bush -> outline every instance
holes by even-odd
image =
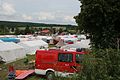
[[[79,80],[120,80],[120,75],[119,77],[120,71],[120,52],[117,52],[117,50],[109,49],[105,49],[107,50],[95,50],[89,54],[84,56],[84,59],[82,65],[83,66],[80,73],[79,74],[79,79],[77,80],[81,79]]]

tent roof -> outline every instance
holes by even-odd
[[[82,34],[83,35],[78,35],[78,38],[85,39],[86,39],[86,36]]]
[[[20,40],[16,38],[8,37],[2,37],[4,38],[0,38],[0,40],[4,41],[5,42],[13,42],[17,43],[21,41]]]
[[[47,46],[47,43],[42,40],[34,40],[32,41],[26,41],[18,43],[18,44],[22,44],[30,47],[41,45],[46,44]]]
[[[58,36],[60,38],[64,40],[65,41],[69,40],[73,41],[78,40],[76,36],[75,38],[75,35],[65,35],[61,36],[62,35]]]
[[[3,42],[1,43],[0,44],[0,51],[2,51],[13,50],[18,49],[23,48],[23,47],[15,43],[11,42]]]
[[[47,30],[42,30],[41,32],[45,33],[49,33],[51,31]]]
[[[4,41],[0,40],[0,43]]]
[[[75,48],[90,48],[90,44],[89,46],[90,40],[81,40],[81,42],[78,42],[74,44],[69,44],[62,47],[62,49],[66,49]]]
[[[35,38],[40,39],[44,39],[42,38],[47,39],[49,40],[53,38],[50,36],[38,36]]]

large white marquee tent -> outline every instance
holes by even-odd
[[[61,49],[75,49],[76,50],[78,48],[90,48],[90,40],[89,39],[87,40],[82,40],[79,42],[74,43],[76,44],[69,44],[61,47]]]
[[[73,41],[71,42],[76,43],[78,39],[76,36],[77,35],[59,35],[61,36],[57,36],[58,41],[59,40],[63,40],[65,45],[66,43],[67,45],[67,41]]]
[[[8,63],[14,61],[18,59],[24,58],[26,56],[25,51],[23,47],[16,44],[12,42],[1,42],[0,45],[0,56],[2,59],[4,61]]]
[[[42,40],[35,40],[31,41],[26,41],[18,43],[18,45],[22,46],[22,48],[23,46],[27,54],[35,54],[35,51],[38,49],[44,48],[48,48],[48,44]]]

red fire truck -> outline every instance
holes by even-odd
[[[77,72],[79,72],[80,68],[80,64],[82,61],[82,57],[84,53],[85,55],[85,52],[68,51],[61,50],[51,49],[49,50],[37,50],[36,53],[35,68],[35,73],[38,74],[42,75],[46,75],[47,79],[50,80],[52,80],[50,79],[54,77],[52,76],[64,76],[62,77],[70,76]]]

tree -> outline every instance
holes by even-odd
[[[28,27],[30,26],[27,26],[24,31],[25,31],[25,34],[30,34],[31,32],[30,28]]]
[[[77,25],[78,23],[79,29],[86,31],[85,32],[85,33],[89,33],[90,34],[91,42],[92,43],[94,47],[99,48],[117,48],[117,39],[120,35],[120,1],[118,0],[78,0],[82,3],[81,8],[81,12],[76,16],[75,17]]]
[[[20,31],[18,27],[16,27],[15,32],[16,35],[19,35],[20,33]]]
[[[56,32],[56,28],[51,28],[52,35],[53,34],[57,33]]]
[[[61,34],[63,32],[63,28],[59,28],[58,32],[59,30],[59,34]]]
[[[9,34],[9,28],[5,25],[1,25],[0,28],[0,34],[4,34],[5,36],[5,34]]]

